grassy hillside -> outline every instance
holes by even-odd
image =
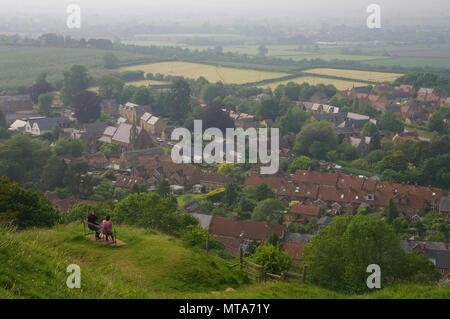
[[[229,262],[214,256],[208,256],[202,251],[185,247],[181,241],[155,231],[125,227],[119,227],[119,238],[127,242],[125,246],[117,247],[96,243],[84,237],[81,225],[57,226],[50,230],[37,230],[13,233],[0,229],[0,298],[350,298],[450,298],[450,287],[443,288],[420,286],[402,286],[389,288],[372,294],[359,296],[347,296],[309,285],[278,282],[272,282],[261,284],[249,284],[236,270],[230,271],[227,266]],[[78,264],[81,268],[82,289],[68,289],[66,285],[67,274],[66,267],[70,264]]]

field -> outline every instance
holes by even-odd
[[[281,84],[286,84],[290,82],[294,82],[299,84],[307,82],[311,85],[316,85],[320,83],[327,85],[331,84],[335,86],[339,90],[351,89],[353,87],[363,86],[368,84],[368,83],[357,81],[351,81],[328,78],[309,76],[303,76],[305,77],[300,77],[284,81],[274,82],[260,86],[265,88],[269,86],[272,90]]]
[[[83,228],[79,223],[66,226],[59,226],[49,230],[42,229],[13,233],[0,228],[0,298],[101,298],[193,298],[197,299],[214,298],[222,299],[231,298],[287,298],[306,299],[329,298],[450,298],[450,287],[445,287],[414,285],[403,285],[386,288],[370,294],[358,295],[345,295],[308,284],[273,282],[251,284],[236,270],[230,270],[228,266],[236,260],[226,260],[213,255],[207,256],[204,250],[188,248],[179,240],[155,231],[128,227],[118,227],[118,238],[124,241],[128,244],[120,247],[111,247],[93,241],[83,236]],[[71,264],[78,264],[81,269],[81,289],[68,289],[66,285],[67,276],[66,267]]]
[[[166,75],[179,76],[196,79],[201,76],[205,77],[208,81],[213,82],[221,81],[224,83],[229,83],[240,84],[278,78],[289,75],[287,73],[259,71],[254,70],[230,68],[210,65],[176,61],[174,62],[165,62],[142,65],[129,66],[121,69],[121,71],[130,70],[141,70],[146,73],[150,72],[154,74],[159,73]]]
[[[297,45],[266,45],[268,51],[267,56],[288,59],[292,59],[296,61],[304,59],[322,59],[326,61],[330,61],[335,59],[344,60],[359,61],[364,64],[368,64],[376,66],[380,66],[384,65],[388,67],[396,66],[409,67],[413,67],[428,66],[438,68],[448,68],[450,65],[450,45],[446,44],[434,45],[431,47],[423,45],[411,45],[359,47],[348,47],[345,49],[354,50],[359,50],[358,54],[343,54],[343,47],[327,45],[319,45],[317,52],[311,49],[307,50],[305,45],[300,52]],[[155,35],[143,37],[139,39],[127,41],[123,41],[124,44],[132,44],[144,46],[156,45],[161,46],[178,46],[192,50],[198,50],[211,49],[215,47],[214,45],[196,45],[186,44],[186,39],[195,37],[224,40],[229,39],[235,40],[240,38],[233,38],[229,35],[211,34],[196,35],[192,34],[162,35]],[[258,45],[252,44],[233,45],[223,44],[223,52],[236,52],[241,54],[256,55],[258,52]]]
[[[77,64],[83,65],[87,67],[90,74],[94,76],[106,71],[103,67],[102,62],[102,58],[106,51],[93,49],[46,48],[21,47],[9,46],[0,46],[0,92],[2,89],[20,86],[30,86],[40,72],[44,71],[48,72],[48,81],[53,82],[62,79],[62,75],[63,71],[68,70],[72,65]],[[133,62],[138,63],[156,61],[152,57],[119,51],[113,53],[119,58],[120,62]]]
[[[167,84],[168,82],[159,81],[153,80],[140,80],[138,81],[133,81],[125,82],[127,86],[128,85],[132,85],[138,87],[142,86],[146,86],[147,87],[152,85]],[[89,88],[89,90],[97,92],[99,88],[100,87],[97,86]]]
[[[314,69],[307,70],[304,72],[311,74],[323,75],[328,76],[341,77],[363,81],[380,82],[389,81],[393,81],[403,74],[388,73],[378,72],[362,71],[354,70],[336,69],[322,68]]]

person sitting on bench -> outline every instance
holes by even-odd
[[[95,237],[97,240],[100,239],[100,232],[102,228],[102,227],[98,222],[98,217],[96,216],[96,212],[94,209],[90,215],[89,215],[87,220],[88,222],[88,228],[94,231],[95,231]]]
[[[112,223],[110,219],[110,215],[106,215],[105,220],[103,220],[103,233],[106,237],[106,241],[108,241],[108,237],[110,236],[113,242],[114,240],[114,238],[112,230]]]

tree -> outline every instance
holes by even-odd
[[[82,161],[76,161],[69,164],[64,176],[63,180],[64,184],[68,186],[76,197],[80,195],[83,191],[82,186],[85,181],[85,175],[89,169],[89,163]]]
[[[50,112],[52,101],[53,103],[54,94],[52,93],[44,93],[40,95],[38,99],[38,106],[39,112],[48,116]]]
[[[379,149],[381,146],[381,137],[378,129],[376,125],[370,121],[365,124],[361,133],[361,136],[367,136],[371,137],[370,150],[371,151]]]
[[[321,156],[318,158],[325,157],[329,150],[335,149],[338,144],[338,137],[335,132],[332,124],[326,121],[317,121],[306,124],[301,131],[297,136],[296,140],[294,144],[294,152],[299,155],[314,155],[310,152],[314,152],[315,154]],[[319,142],[312,146],[314,142]]]
[[[266,221],[268,217],[272,221],[278,221],[281,215],[284,208],[282,204],[278,199],[269,198],[259,202],[255,208],[252,215],[252,220],[259,221]]]
[[[330,225],[324,228],[306,244],[302,253],[303,264],[309,266],[305,278],[312,283],[328,289],[349,293],[360,293],[370,291],[365,282],[369,274],[366,272],[368,265],[375,264],[380,265],[383,287],[407,280],[412,280],[421,274],[433,281],[437,280],[435,268],[429,267],[430,263],[425,256],[419,257],[408,255],[401,249],[398,237],[387,224],[380,220],[359,214],[355,216],[342,216],[334,218]],[[420,263],[415,259],[420,257]]]
[[[219,166],[217,171],[219,174],[226,175],[230,176],[233,175],[235,168],[234,164],[229,162],[222,162]]]
[[[80,140],[68,137],[60,140],[56,142],[54,149],[57,155],[71,155],[74,157],[79,157],[81,156],[83,151],[83,147],[80,141]]]
[[[169,196],[171,192],[170,188],[170,184],[168,180],[164,179],[158,185],[156,191],[158,194],[164,197],[165,197]]]
[[[296,106],[290,108],[286,113],[277,118],[275,122],[272,127],[278,127],[280,130],[280,134],[285,135],[291,133],[298,134],[300,131],[303,125],[310,116],[311,115],[300,108]]]
[[[214,105],[209,105],[204,111],[199,118],[203,121],[202,125],[203,131],[209,128],[219,128],[224,136],[227,128],[234,128],[234,122],[229,116],[227,112],[223,111],[221,107]]]
[[[385,112],[382,116],[380,120],[380,125],[383,130],[388,130],[397,133],[402,133],[404,129],[404,125],[402,121],[398,118],[396,116],[393,112]]]
[[[285,271],[289,270],[292,262],[288,255],[286,251],[278,249],[278,248],[270,244],[267,244],[262,246],[257,247],[253,255],[251,256],[251,260],[258,264],[264,266],[264,271],[269,273],[276,274],[280,274]]]
[[[99,88],[99,95],[104,99],[113,99],[111,98],[119,99],[120,95],[122,92],[124,86],[124,82],[119,78],[113,75],[108,74],[110,75],[104,75],[98,80]]]
[[[187,81],[182,79],[178,79],[172,83],[170,91],[170,103],[169,116],[173,119],[180,121],[184,121],[187,115],[191,111],[191,107],[190,100],[191,90],[190,86]]]
[[[63,83],[61,90],[61,96],[64,104],[69,105],[72,101],[72,97],[78,93],[88,88],[92,78],[88,75],[86,67],[79,65],[73,65],[70,70],[63,73],[64,78]]]
[[[270,198],[274,198],[275,196],[275,192],[271,189],[269,185],[265,183],[262,183],[258,185],[255,190],[254,196],[257,201],[261,201]]]
[[[390,198],[387,205],[384,207],[383,214],[386,219],[387,224],[391,224],[392,223],[394,219],[398,217],[398,213],[397,208],[392,198]]]
[[[148,227],[160,229],[164,226],[168,227],[171,224],[164,223],[166,219],[174,215],[177,205],[168,197],[164,197],[156,193],[138,193],[136,194],[131,194],[116,205],[111,215],[112,218],[119,224],[123,224],[134,225],[142,227]],[[177,227],[176,221],[173,221],[172,230]]]
[[[17,184],[10,181],[8,177],[2,176],[0,179],[0,223],[11,223],[20,229],[24,229],[34,227],[51,227],[58,221],[58,214],[52,207],[49,201],[38,192],[25,189]]]
[[[150,101],[150,95],[149,90],[145,87],[139,87],[134,93],[131,99],[131,102],[140,105],[149,105]]]
[[[47,82],[39,82],[35,84],[30,88],[30,95],[31,99],[34,104],[38,104],[40,95],[53,91],[53,88],[51,84]]]
[[[434,112],[430,119],[429,120],[427,126],[430,131],[435,131],[442,134],[445,130],[444,121],[443,123],[444,117],[444,116],[438,112]]]
[[[268,48],[266,46],[262,45],[261,44],[258,48],[258,54],[259,56],[263,56],[264,57],[268,52]]]
[[[231,183],[227,185],[225,190],[223,194],[223,202],[229,207],[230,207],[236,203],[238,201],[239,197],[239,190],[237,185],[233,183]]]
[[[272,98],[268,99],[262,99],[257,106],[256,115],[256,116],[259,120],[270,119],[275,120],[275,119],[279,114],[279,104],[276,98]]]
[[[119,61],[119,59],[112,53],[106,53],[102,58],[103,64],[105,68],[109,69],[113,69],[117,68]]]
[[[203,101],[207,104],[209,104],[213,102],[217,97],[220,97],[221,99],[225,98],[226,94],[226,90],[224,88],[222,84],[221,84],[215,83],[217,84],[207,84],[202,87],[202,91],[201,93]]]
[[[303,156],[296,157],[290,164],[288,170],[289,173],[294,173],[298,170],[307,170],[314,167],[313,166],[314,162],[308,157],[303,155]]]
[[[84,123],[91,123],[96,121],[100,117],[101,111],[101,99],[96,93],[89,91],[82,91],[78,93],[73,97],[72,106],[75,111],[75,116],[79,122]]]
[[[41,179],[42,190],[53,190],[57,187],[63,187],[64,185],[63,180],[65,172],[67,168],[67,164],[65,163],[64,159],[57,158],[55,155],[48,160],[47,164],[43,167]]]

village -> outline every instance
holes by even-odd
[[[102,99],[101,114],[106,119],[84,124],[77,120],[74,109],[63,103],[59,95],[55,95],[51,103],[50,116],[43,116],[28,95],[0,97],[0,105],[12,134],[27,135],[39,139],[57,133],[51,145],[56,149],[61,141],[74,141],[83,148],[75,153],[70,150],[57,155],[68,165],[79,162],[86,162],[89,166],[82,174],[96,178],[98,182],[87,191],[61,196],[61,192],[47,191],[45,195],[62,214],[68,214],[73,207],[82,204],[97,205],[106,200],[117,201],[133,192],[154,192],[163,184],[170,187],[170,193],[179,199],[179,214],[189,214],[198,220],[202,228],[218,238],[224,245],[226,251],[234,256],[245,255],[252,246],[264,244],[274,232],[281,239],[283,248],[294,261],[298,262],[303,248],[318,231],[329,224],[335,216],[356,214],[360,212],[381,212],[393,202],[401,218],[409,223],[420,222],[428,212],[439,213],[448,222],[450,218],[450,200],[446,189],[405,182],[382,181],[379,176],[348,173],[328,155],[328,160],[319,159],[316,167],[295,168],[294,162],[296,155],[294,149],[296,138],[293,132],[281,135],[278,155],[282,166],[274,175],[261,174],[260,168],[266,164],[248,162],[243,164],[214,164],[200,163],[193,158],[193,163],[174,163],[170,154],[176,142],[170,139],[177,123],[167,116],[156,115],[151,105],[141,105],[128,101],[122,105],[114,99]],[[373,88],[361,87],[340,91],[331,99],[318,90],[308,101],[294,101],[293,107],[309,114],[311,123],[330,123],[341,144],[351,146],[351,151],[358,153],[353,158],[366,155],[381,138],[390,143],[407,142],[430,142],[430,138],[422,135],[415,129],[394,130],[381,126],[379,121],[368,115],[357,113],[353,100],[360,105],[368,105],[382,114],[387,114],[399,122],[415,126],[425,124],[440,106],[450,106],[450,98],[444,93],[437,93],[431,88],[420,88],[416,91],[413,85],[394,86],[388,83],[378,83]],[[252,212],[242,214],[242,200],[232,207],[212,198],[228,189],[231,184],[249,192],[266,187],[282,205],[278,211],[269,213],[263,221],[250,218]],[[449,257],[450,253],[448,242],[417,240],[428,231],[416,229],[402,240],[402,248],[407,252],[419,250],[435,263],[436,267],[447,279],[450,275]],[[235,128],[271,128],[275,120],[237,111],[220,105],[222,112],[227,114]],[[363,134],[368,122],[379,128],[379,135]],[[264,92],[250,98],[259,102],[272,98],[272,92]],[[167,86],[149,87],[153,90],[163,92],[171,89]],[[247,156],[234,152],[236,159]],[[100,196],[99,189],[111,194]],[[278,213],[275,222],[271,213]],[[343,106],[353,104],[353,110]],[[448,118],[443,121],[448,128]],[[203,102],[201,108],[208,108]]]

